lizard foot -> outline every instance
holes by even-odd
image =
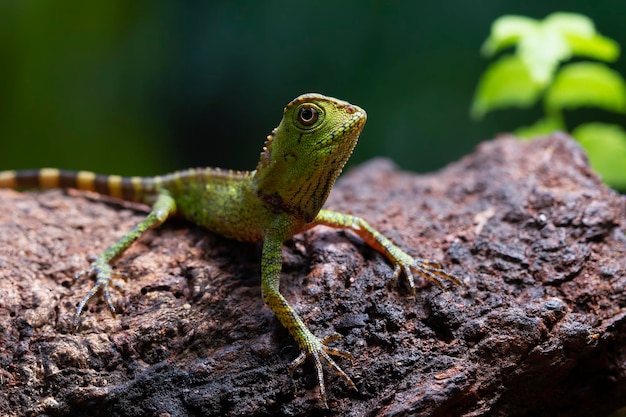
[[[123,287],[119,279],[126,280],[127,276],[125,274],[113,272],[112,267],[105,260],[97,259],[91,265],[89,269],[80,272],[75,275],[73,279],[78,279],[84,276],[96,276],[96,282],[90,290],[82,299],[78,305],[72,322],[74,330],[78,328],[79,320],[80,316],[86,305],[99,291],[102,291],[106,304],[114,318],[116,312],[113,303],[110,291],[111,286],[119,292],[124,293]]]
[[[346,358],[352,361],[355,358],[349,353],[337,348],[328,347],[326,344],[342,337],[338,334],[328,335],[322,339],[318,338],[311,333],[306,336],[306,344],[301,347],[302,351],[298,357],[289,364],[289,371],[292,376],[295,369],[304,362],[307,357],[312,358],[320,388],[320,398],[327,409],[328,407],[324,379],[322,362],[331,368],[341,377],[351,390],[357,390],[356,386],[350,378],[335,362],[330,356],[332,355]]]
[[[400,254],[395,254],[395,258],[394,281],[403,273],[407,280],[411,293],[415,294],[415,285],[413,275],[414,272],[439,286],[440,288],[445,289],[445,280],[449,281],[457,285],[462,285],[461,279],[450,273],[445,270],[440,262],[432,260],[422,259],[415,259],[403,252]]]

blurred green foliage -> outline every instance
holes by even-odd
[[[538,115],[503,111],[477,125],[466,116],[475,82],[485,65],[476,52],[495,18],[505,13],[541,17],[563,7],[590,16],[606,34],[624,45],[623,17],[626,13],[626,2],[588,2],[584,1],[520,2],[509,0],[422,2],[408,1],[321,1],[300,3],[282,1],[138,2],[111,0],[49,2],[30,0],[7,0],[0,3],[0,169],[48,166],[124,174],[154,174],[181,168],[207,165],[243,169],[254,168],[266,134],[278,123],[284,105],[302,92],[316,91],[353,102],[368,110],[368,122],[351,164],[376,156],[389,156],[406,169],[430,171],[471,151],[474,144],[510,127],[526,124]],[[624,62],[617,62],[615,68],[624,73]]]
[[[531,138],[548,134],[556,130],[568,131],[563,111],[587,107],[595,107],[624,115],[626,111],[626,83],[620,74],[601,63],[588,61],[565,63],[575,57],[585,57],[613,63],[619,56],[619,45],[613,40],[598,33],[591,19],[578,13],[551,13],[541,21],[522,16],[507,15],[497,19],[492,26],[491,32],[482,48],[484,56],[491,57],[501,51],[515,46],[515,53],[503,55],[489,67],[481,78],[472,107],[472,115],[479,120],[488,112],[505,107],[531,107],[541,99],[545,115],[531,126],[516,129],[515,133],[520,137]],[[591,164],[609,186],[626,191],[626,132],[620,125],[594,122],[577,125],[572,134],[588,152]]]

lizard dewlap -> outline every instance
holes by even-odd
[[[333,369],[351,389],[356,389],[355,384],[330,356],[336,356],[353,359],[349,353],[327,345],[335,336],[320,338],[313,334],[279,291],[283,242],[292,236],[317,225],[351,229],[372,247],[386,256],[394,266],[396,276],[403,274],[414,292],[413,272],[418,274],[443,287],[446,279],[460,285],[458,278],[446,272],[438,261],[413,258],[372,227],[360,217],[322,209],[334,183],[354,149],[367,118],[365,110],[347,102],[317,94],[303,94],[285,106],[281,122],[268,137],[255,170],[243,172],[210,168],[191,169],[153,177],[125,177],[95,174],[87,171],[67,171],[50,168],[32,170],[0,172],[0,188],[73,188],[92,191],[126,200],[147,203],[152,207],[146,218],[125,234],[96,258],[87,270],[79,273],[77,277],[87,275],[95,278],[95,284],[79,303],[73,319],[74,327],[78,326],[80,316],[89,300],[101,291],[111,313],[115,312],[110,292],[116,274],[112,266],[128,247],[148,230],[163,223],[168,217],[176,214],[224,236],[243,241],[262,241],[261,278],[263,299],[296,341],[302,353],[290,365],[291,371],[308,357],[312,359],[319,384],[321,401],[326,404],[323,363]]]

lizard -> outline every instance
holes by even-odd
[[[330,191],[356,145],[367,118],[365,110],[347,102],[315,93],[298,96],[285,107],[279,125],[268,135],[255,171],[236,171],[208,167],[188,169],[154,177],[126,177],[96,174],[88,171],[68,171],[51,168],[5,171],[0,171],[0,188],[75,188],[149,205],[151,209],[145,218],[95,258],[88,269],[76,274],[75,279],[86,275],[95,278],[95,283],[78,304],[72,322],[74,329],[78,328],[80,316],[88,302],[100,292],[110,312],[116,316],[110,289],[123,290],[118,278],[125,276],[112,270],[114,263],[130,245],[150,229],[161,224],[169,217],[177,215],[226,237],[242,241],[262,242],[261,273],[262,298],[296,342],[301,352],[289,365],[290,374],[308,358],[312,360],[318,383],[321,402],[327,407],[327,400],[323,364],[333,369],[351,390],[357,390],[356,385],[331,356],[353,359],[351,353],[327,345],[340,336],[335,334],[320,339],[315,335],[279,291],[283,242],[292,236],[319,225],[352,230],[370,246],[384,255],[394,266],[394,278],[404,275],[411,293],[415,292],[413,272],[444,288],[446,280],[460,286],[461,280],[444,269],[439,261],[413,258],[360,217],[322,208]]]

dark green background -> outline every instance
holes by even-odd
[[[504,14],[522,14],[539,19],[554,11],[574,11],[592,17],[601,33],[626,46],[626,1],[445,1],[441,2],[397,1],[244,1],[140,2],[125,0],[52,2],[54,1],[0,1],[0,169],[48,166],[124,174],[155,174],[191,166],[217,166],[240,169],[254,168],[265,137],[279,121],[285,104],[301,93],[315,91],[350,101],[367,109],[369,119],[351,164],[376,156],[389,156],[406,169],[424,171],[435,169],[470,152],[477,142],[534,120],[541,114],[537,111],[504,111],[489,115],[482,123],[473,122],[468,115],[475,86],[487,63],[478,53],[493,20]],[[623,56],[613,67],[626,74]]]

